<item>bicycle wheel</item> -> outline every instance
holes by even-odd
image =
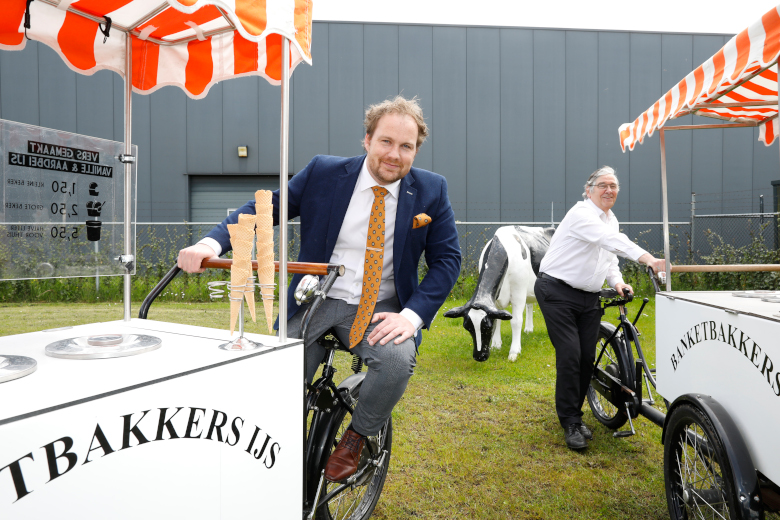
[[[377,452],[387,451],[381,465],[368,472],[357,482],[329,500],[318,509],[316,517],[320,519],[333,520],[361,520],[369,518],[373,512],[383,488],[389,464],[392,441],[392,419],[388,420],[377,436],[367,438]],[[350,423],[351,417],[346,408],[340,407],[334,411],[333,427],[328,430],[327,446],[330,447],[320,470],[324,469],[327,459],[337,445]],[[324,481],[321,497],[326,497],[329,493],[338,488],[340,484]],[[353,399],[353,407],[357,402],[362,384],[354,389],[351,395]],[[369,449],[365,447],[361,459],[369,459]]]
[[[605,342],[615,328],[610,329],[601,324],[596,350],[596,357],[598,361],[598,367],[630,388],[635,385],[626,383],[631,381],[630,375],[631,360],[626,360],[619,350],[619,345],[614,337],[609,343]],[[597,420],[610,429],[618,429],[626,423],[628,418],[624,410],[619,409],[591,385],[587,389],[587,399],[592,412]]]
[[[696,519],[738,519],[731,467],[725,451],[723,443],[706,414],[694,406],[683,404],[673,411],[666,428],[664,447],[664,462],[665,484],[668,508],[671,518],[683,520]]]

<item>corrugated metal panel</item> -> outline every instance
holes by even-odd
[[[223,90],[226,85],[231,85],[248,79],[251,80],[256,78],[237,78],[222,84],[213,85],[205,98],[197,100],[186,98],[186,156],[188,173],[223,173],[222,141],[223,135]]]
[[[467,220],[467,201],[466,130],[467,126],[466,109],[466,30],[462,28],[448,27],[433,27],[433,34],[433,102],[433,122],[430,142],[433,149],[433,171],[443,175],[448,179],[449,197],[457,220]]]
[[[589,174],[599,166],[597,162],[598,150],[597,142],[598,86],[598,33],[567,31],[565,42],[566,49],[565,70],[566,93],[565,98],[566,113],[565,118],[565,131],[566,135],[565,146],[565,185],[566,207],[569,208],[581,200],[584,182]]]
[[[533,220],[533,183],[534,155],[533,100],[534,96],[533,79],[533,31],[518,29],[501,29],[501,126],[500,130],[501,156],[501,220],[520,222]],[[563,208],[559,208],[558,213],[562,215]]]
[[[0,118],[32,125],[39,125],[39,99],[38,46],[29,44],[24,50],[16,52],[0,52]]]
[[[417,97],[425,115],[426,121],[430,131],[435,123],[433,117],[433,86],[432,27],[416,26],[400,26],[398,38],[399,56],[404,57],[398,61],[399,70],[398,81],[399,91],[406,97]],[[419,150],[415,160],[415,166],[428,170],[433,170],[433,151],[432,142],[429,138]]]
[[[565,171],[566,167],[565,140],[560,136],[565,133],[566,99],[565,84],[565,31],[536,30],[534,34],[534,61],[533,65],[534,83],[534,108],[533,112],[534,130],[534,221],[549,221],[550,203],[554,202],[556,207],[565,207]]]
[[[467,134],[467,171],[480,173],[467,176],[467,187],[468,205],[467,218],[471,221],[494,221],[500,219],[501,167],[501,141],[494,137],[501,121],[500,68],[500,54],[494,51],[499,48],[499,30],[487,28],[468,28],[467,33],[467,50],[466,54],[467,78],[466,100]]]
[[[660,153],[658,132],[650,138],[646,138],[643,146],[637,147],[630,154],[629,186],[627,190],[624,175],[621,182],[622,198],[629,198],[631,213],[620,215],[622,220],[645,221],[661,221]],[[630,39],[630,60],[629,64],[630,78],[629,86],[631,114],[640,114],[656,101],[663,93],[661,89],[661,34],[631,34]],[[669,173],[671,165],[667,163]]]
[[[279,188],[279,176],[234,176],[218,175],[210,176],[190,176],[190,222],[218,222],[226,218],[228,209],[235,210],[254,198],[255,191],[260,189],[275,190]]]
[[[610,165],[618,172],[624,196],[619,196],[613,209],[620,219],[628,220],[628,205],[629,199],[625,194],[629,192],[630,183],[629,168],[629,154],[622,152],[619,139],[615,130],[622,122],[630,119],[629,98],[630,100],[628,68],[629,64],[630,35],[626,33],[599,33],[598,66],[599,85],[598,108],[598,165]],[[579,185],[584,185],[586,178]]]
[[[668,168],[668,187],[669,219],[673,221],[684,220],[690,218],[691,182],[691,146],[693,130],[682,130],[666,134],[666,147],[667,167],[674,164],[674,176]],[[662,61],[661,84],[661,92],[667,92],[689,73],[694,66],[699,66],[692,62],[692,53],[693,37],[688,35],[662,35],[661,48]],[[670,122],[670,126],[685,125],[692,125],[691,116],[685,116]]]
[[[723,149],[724,129],[710,129],[692,131],[692,191],[699,194],[706,193],[720,192],[722,188],[723,176]],[[719,36],[693,36],[693,63],[700,64],[707,60],[726,43],[726,38]],[[706,206],[706,213],[713,214],[719,214],[723,212],[722,201],[713,202],[709,196],[710,201]],[[693,124],[712,124],[712,119],[693,115]],[[700,203],[698,208],[704,208]],[[733,129],[729,129],[729,136]],[[777,174],[776,168],[773,173]]]

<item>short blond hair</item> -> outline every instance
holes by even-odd
[[[416,146],[418,150],[429,134],[428,128],[424,120],[422,109],[419,104],[416,96],[411,99],[407,99],[400,95],[396,95],[393,99],[388,99],[380,103],[369,106],[365,113],[364,125],[368,136],[372,137],[380,119],[387,114],[397,114],[410,116],[416,123],[418,130]]]

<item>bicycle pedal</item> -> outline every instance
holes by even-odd
[[[617,431],[613,433],[613,437],[616,438],[620,438],[627,437],[631,436],[635,434],[633,431],[629,430],[625,430],[623,431]]]

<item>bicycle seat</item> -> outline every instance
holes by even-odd
[[[343,344],[338,338],[335,333],[333,329],[331,328],[321,335],[317,340],[318,343],[327,349],[339,350],[346,352],[351,352],[347,345]]]

